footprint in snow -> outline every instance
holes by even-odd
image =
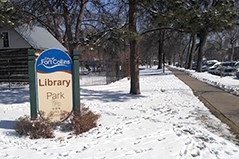
[[[6,154],[2,153],[4,154],[0,153],[0,157],[2,158],[3,157],[8,157],[10,155]]]
[[[180,157],[181,156],[186,158],[190,156],[192,157],[195,157],[200,156],[200,151],[198,147],[191,141],[191,140],[190,138],[187,142],[186,140],[185,146],[183,148],[180,153]]]

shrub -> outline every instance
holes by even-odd
[[[72,125],[73,130],[74,128],[74,132],[77,136],[78,135],[82,133],[86,132],[93,128],[97,126],[97,121],[100,117],[100,115],[94,113],[87,108],[83,107],[85,108],[82,108],[81,112],[75,112],[70,120]]]
[[[83,105],[81,106],[82,110],[78,112],[74,112],[69,118],[68,123],[67,121],[59,123],[51,123],[50,120],[45,119],[41,118],[37,118],[36,120],[32,120],[27,116],[21,117],[16,120],[16,125],[15,129],[17,133],[21,135],[28,136],[32,139],[45,138],[53,138],[54,136],[54,129],[56,126],[60,126],[60,130],[63,131],[71,131],[73,130],[76,135],[86,132],[93,128],[97,126],[97,120],[99,119],[100,115],[94,113],[87,108]]]
[[[31,120],[30,117],[26,116],[25,116],[17,119],[16,123],[16,127],[15,129],[18,134],[28,136],[32,139],[45,138],[52,138],[54,137],[53,130],[54,130],[52,125],[50,121],[40,118],[39,118],[35,120]]]

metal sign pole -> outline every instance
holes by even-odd
[[[76,50],[74,50],[73,53],[73,59],[72,57],[73,61],[73,108],[75,112],[79,112],[80,110],[80,91],[79,76],[79,52]]]
[[[28,49],[28,68],[29,84],[30,101],[30,109],[31,119],[35,120],[37,117],[37,111],[36,94],[36,89],[35,72],[35,51],[32,49]]]

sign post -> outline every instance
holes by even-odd
[[[57,122],[65,120],[70,114],[73,108],[73,93],[72,70],[72,61],[68,54],[61,50],[57,49],[50,49],[41,53],[36,62],[36,66],[37,78],[36,82],[37,87],[38,107],[39,113],[41,117],[48,119],[53,122]]]
[[[80,98],[79,83],[79,56],[78,51],[74,50],[73,53],[73,59],[72,57],[73,61],[73,88],[74,86],[73,91],[74,98],[73,102],[74,108],[73,107],[74,111],[76,111],[78,114],[80,110]]]
[[[29,91],[30,97],[30,107],[31,119],[36,119],[37,117],[37,109],[36,94],[36,90],[35,73],[35,51],[33,49],[29,49],[28,52],[28,68],[29,84],[29,89],[30,93]]]

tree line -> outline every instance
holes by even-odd
[[[139,71],[139,63],[150,62],[155,55],[157,55],[158,69],[161,69],[166,60],[172,63],[176,61],[176,58],[183,63],[187,68],[191,69],[193,60],[197,61],[197,71],[201,72],[203,58],[205,54],[205,44],[209,48],[216,47],[217,43],[208,43],[207,39],[219,41],[218,47],[220,52],[224,49],[223,42],[227,41],[232,47],[232,60],[233,58],[233,49],[238,39],[239,7],[239,2],[234,0],[150,0],[40,0],[20,0],[0,1],[0,26],[7,26],[19,25],[23,23],[42,25],[52,33],[54,37],[64,44],[70,52],[80,46],[83,47],[100,47],[114,56],[119,57],[121,52],[129,49],[130,65],[130,74],[131,82],[130,93],[135,94],[140,94]]]

